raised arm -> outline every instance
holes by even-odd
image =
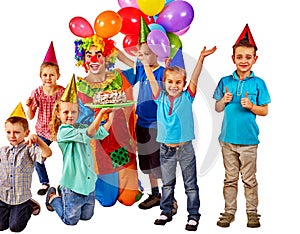
[[[50,147],[39,137],[35,134],[33,134],[29,136],[25,143],[30,147],[36,145],[37,143],[42,152],[42,157],[45,158],[50,157],[52,155],[52,151]]]
[[[93,137],[95,135],[99,128],[103,117],[106,112],[107,114],[112,112],[112,109],[110,108],[102,108],[95,118],[94,120],[90,125],[87,130],[87,135],[91,137]],[[112,120],[110,117],[108,121],[106,124],[105,129],[108,130],[111,125],[112,121]]]
[[[125,55],[122,51],[118,49],[118,54],[117,56],[118,60],[122,62],[128,66],[132,68],[134,68],[135,64],[134,66],[135,62]]]
[[[160,89],[159,85],[158,84],[157,80],[156,80],[152,70],[148,64],[144,64],[144,69],[147,77],[150,83],[150,84],[152,91],[153,96],[156,97]]]
[[[28,107],[27,111],[27,115],[30,121],[31,120],[34,118],[36,112],[36,108],[34,107],[33,106],[33,99],[34,98],[30,97],[26,100],[26,106]]]
[[[201,52],[196,65],[192,74],[191,79],[189,85],[189,89],[193,92],[191,93],[195,93],[197,88],[197,85],[200,74],[201,73],[204,60],[205,57],[215,52],[217,48],[214,45],[214,47],[208,50],[204,47]]]

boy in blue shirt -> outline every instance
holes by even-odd
[[[251,69],[256,62],[258,58],[256,54],[257,48],[247,24],[243,31],[234,45],[232,58],[236,68],[233,74],[222,78],[219,82],[213,96],[216,101],[215,109],[218,113],[224,111],[224,115],[221,132],[219,139],[222,149],[223,160],[225,169],[225,177],[223,191],[225,202],[225,212],[222,213],[217,225],[221,227],[229,227],[234,218],[237,207],[237,197],[239,173],[241,173],[242,179],[244,186],[246,202],[246,210],[248,218],[247,227],[260,227],[259,216],[257,213],[258,199],[258,190],[256,176],[256,165],[259,129],[256,122],[256,115],[263,116],[267,115],[268,111],[268,105],[271,101],[265,82],[260,78],[254,75],[254,73]]]

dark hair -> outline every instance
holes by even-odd
[[[5,125],[7,123],[15,124],[16,123],[20,123],[22,124],[25,131],[29,129],[29,125],[27,119],[21,117],[13,116],[14,117],[10,117],[5,121]]]
[[[243,40],[240,40],[237,44],[233,45],[233,55],[235,55],[235,51],[237,47],[243,47],[254,48],[254,56],[256,55],[257,47],[249,43],[250,42],[246,39],[241,39]]]

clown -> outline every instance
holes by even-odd
[[[134,128],[136,119],[134,106],[128,107],[116,110],[115,116],[111,127],[109,131],[109,136],[102,140],[95,140],[91,142],[95,164],[95,171],[98,175],[98,179],[96,183],[96,198],[101,205],[106,207],[113,206],[118,201],[123,204],[129,206],[135,203],[140,198],[141,194],[138,188],[138,179],[136,159],[135,131]],[[93,36],[75,40],[75,53],[76,65],[84,67],[87,74],[86,78],[77,77],[77,86],[80,108],[79,122],[90,123],[95,116],[99,111],[99,109],[91,109],[83,105],[91,102],[94,94],[100,91],[111,90],[121,90],[125,92],[127,100],[133,100],[133,91],[131,86],[123,75],[121,70],[113,68],[118,52],[114,45],[114,41],[110,39],[104,39],[94,34]]]

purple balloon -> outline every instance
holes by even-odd
[[[150,32],[149,33],[147,37],[147,43],[149,47],[157,56],[161,58],[165,58],[169,57],[170,53],[170,43],[168,38],[166,34],[160,30],[154,30]]]
[[[159,13],[156,23],[162,25],[168,33],[169,32],[177,32],[182,30],[186,28],[190,25],[193,20],[194,16],[194,12],[193,8],[188,2],[184,1],[173,1],[166,5],[163,10]]]

